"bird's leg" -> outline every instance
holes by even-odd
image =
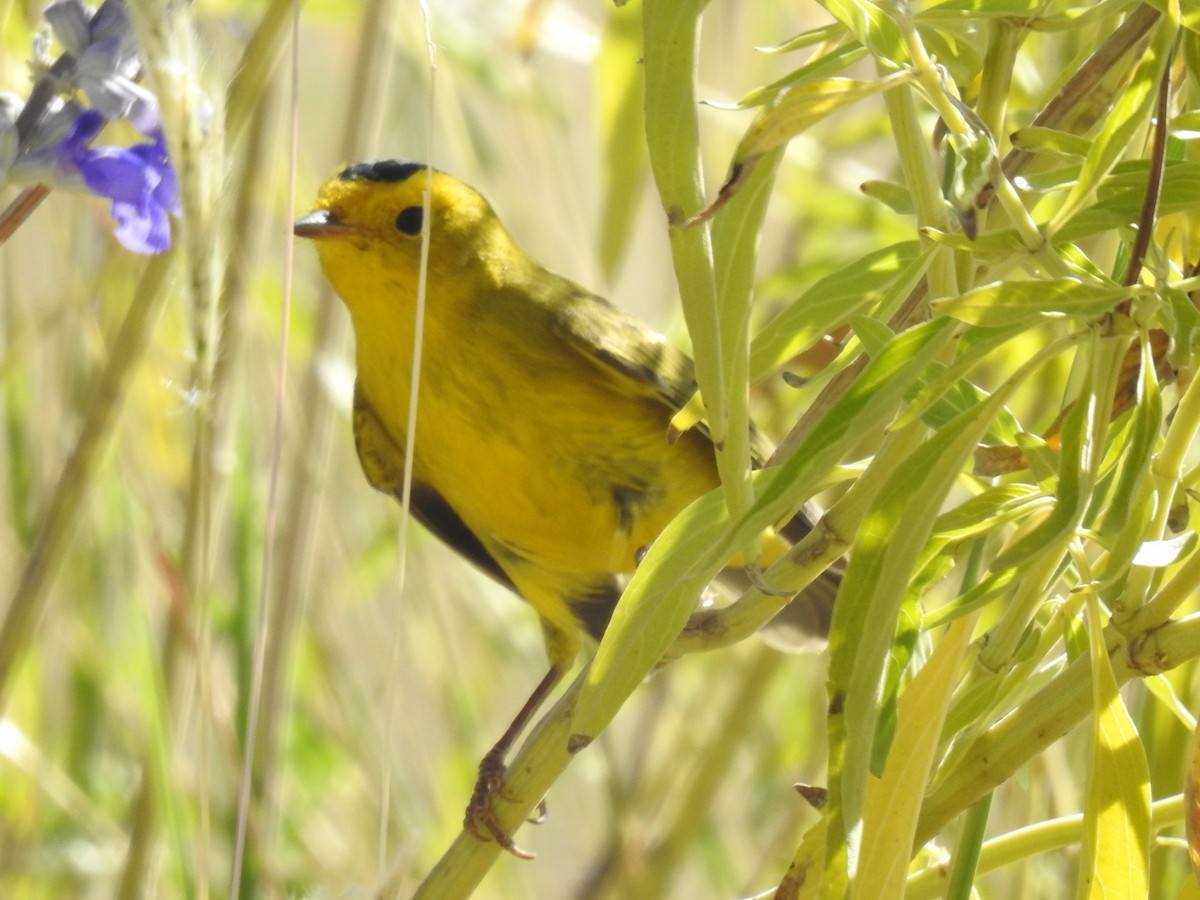
[[[481,840],[492,839],[511,854],[523,859],[531,859],[535,856],[517,846],[496,820],[492,805],[493,798],[503,795],[501,785],[506,769],[506,755],[562,676],[563,668],[553,664],[533,691],[502,736],[481,761],[477,780],[464,818],[464,827]],[[538,821],[545,816],[544,799],[539,805]]]

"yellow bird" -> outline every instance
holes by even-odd
[[[412,476],[411,512],[429,530],[533,607],[541,621],[551,668],[516,719],[484,761],[466,822],[477,835],[481,828],[514,853],[517,849],[490,817],[490,800],[499,783],[507,751],[547,694],[572,665],[585,633],[599,640],[638,556],[686,505],[719,485],[712,443],[700,428],[668,441],[668,423],[695,390],[692,361],[634,317],[533,261],[510,236],[482,195],[456,178],[414,162],[387,160],[351,164],[321,186],[315,210],[295,222],[295,234],[315,240],[323,271],[349,310],[357,342],[353,426],[359,460],[370,485],[399,499],[403,478],[422,235],[429,231],[426,300]],[[838,577],[830,573],[807,590],[811,631],[824,631]],[[424,194],[431,187],[426,221]]]

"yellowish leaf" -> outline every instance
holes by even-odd
[[[828,78],[801,83],[782,94],[776,102],[758,114],[739,143],[730,166],[729,174],[716,199],[708,206],[687,220],[688,225],[708,220],[728,201],[745,181],[759,160],[832,113],[867,97],[911,80],[912,73],[905,70],[874,81],[865,81],[843,78]]]
[[[902,897],[911,855],[916,825],[949,702],[957,682],[957,674],[972,633],[976,616],[968,615],[953,622],[927,662],[898,701],[898,725],[882,777],[868,781],[863,811],[864,829],[855,895],[859,897]]]
[[[819,897],[822,884],[822,866],[825,855],[827,820],[823,817],[806,832],[785,874],[773,896],[773,900],[814,900]]]
[[[911,79],[911,74],[905,71],[874,81],[865,81],[843,78],[829,78],[800,84],[784,93],[776,103],[758,115],[742,139],[734,156],[733,167],[743,165],[782,145],[832,113],[865,98]]]
[[[1106,647],[1098,599],[1091,593],[1088,598],[1089,646],[1093,675],[1093,743],[1086,795],[1084,843],[1076,896],[1090,900],[1110,900],[1147,897],[1148,873],[1151,838],[1150,779],[1147,759],[1139,734],[1121,698]]]
[[[1184,814],[1190,862],[1196,878],[1194,885],[1200,889],[1200,722],[1193,731],[1184,781]]]

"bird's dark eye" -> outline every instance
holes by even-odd
[[[396,228],[401,232],[408,235],[417,235],[421,233],[423,222],[423,208],[419,206],[412,206],[404,209],[397,215],[395,222]]]

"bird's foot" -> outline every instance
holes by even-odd
[[[478,778],[465,814],[464,827],[479,840],[493,840],[509,853],[521,859],[534,859],[536,855],[519,847],[497,821],[492,802],[497,798],[507,798],[503,790],[502,783],[506,768],[502,754],[494,750],[486,755],[480,765]],[[537,814],[528,821],[539,825],[546,817],[546,805],[543,799],[537,807]]]

